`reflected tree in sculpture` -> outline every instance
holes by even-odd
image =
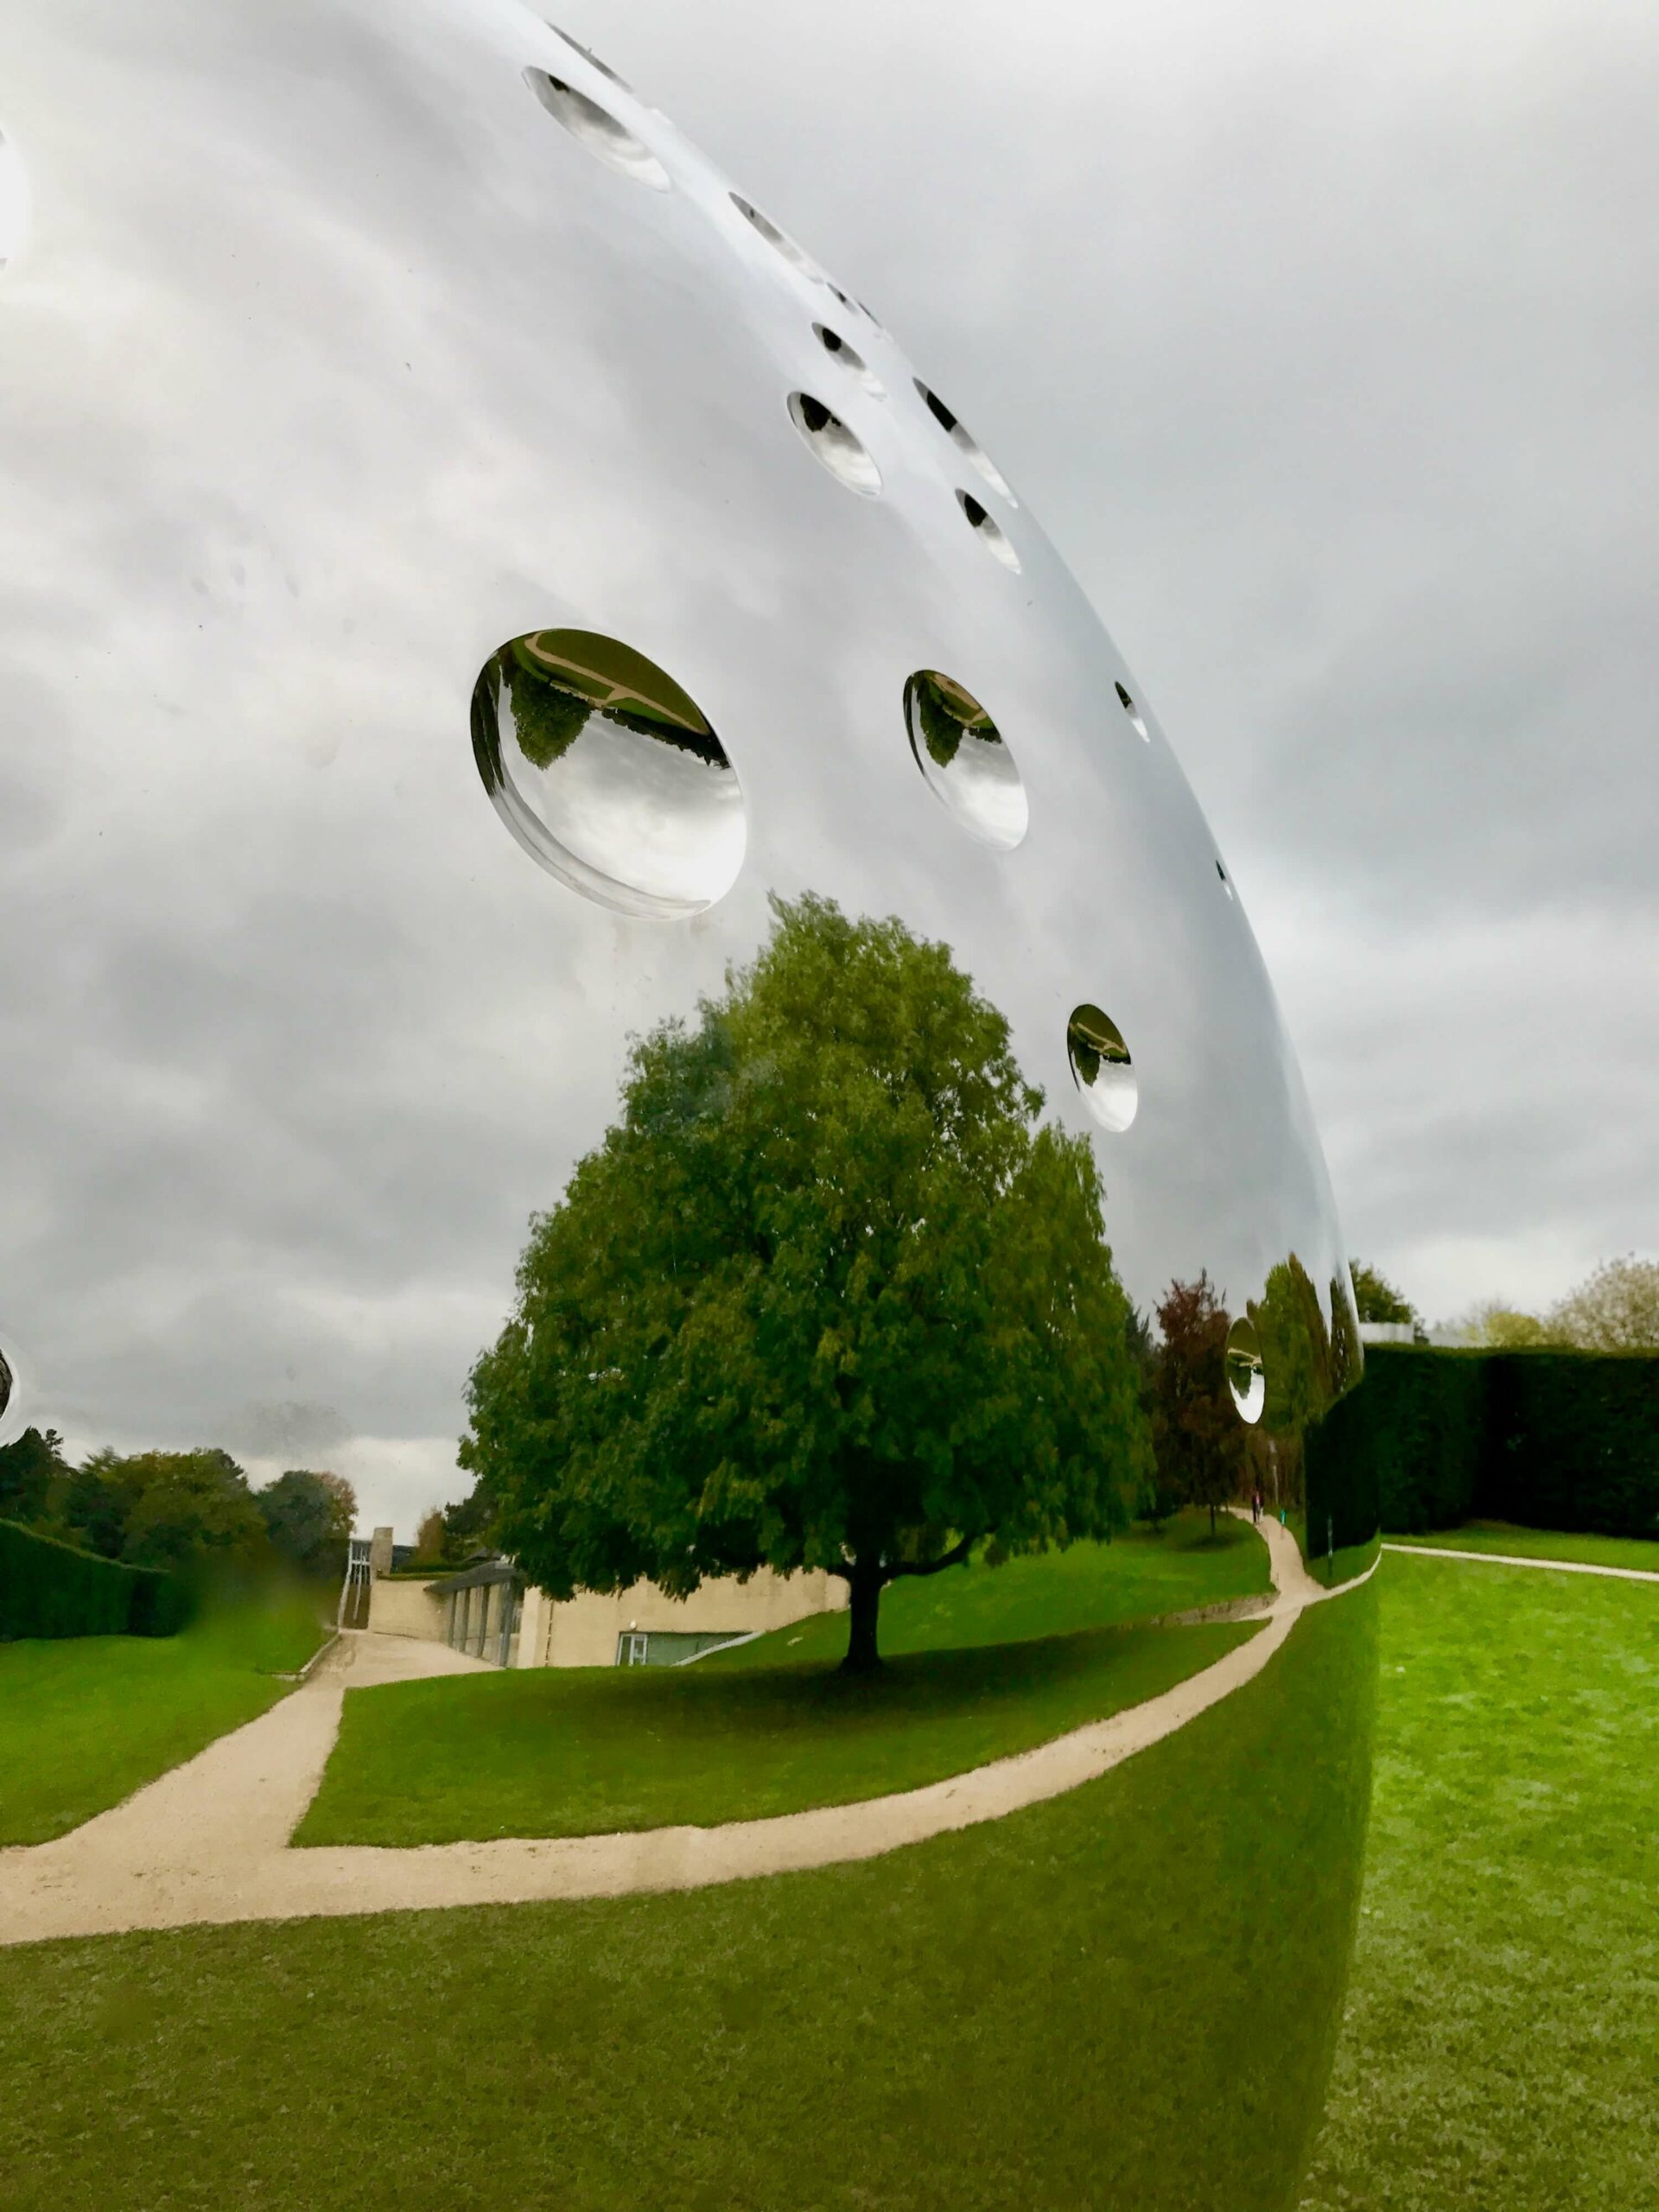
[[[846,1579],[850,1594],[849,1669],[875,1667],[880,1592],[893,1580],[939,1573],[986,1545],[992,1559],[1121,1529],[1144,1489],[1150,1468],[1124,1300],[1103,1234],[1100,1181],[1090,1144],[1038,1119],[1043,1100],[1013,1060],[1007,1024],[938,944],[918,940],[898,921],[855,921],[811,896],[777,906],[772,940],[691,1027],[669,1023],[634,1046],[620,1120],[579,1166],[560,1205],[537,1219],[518,1272],[518,1309],[472,1376],[473,1427],[461,1454],[503,1503],[503,1539],[549,1591],[618,1590],[645,1576],[683,1595],[708,1575],[816,1567]]]

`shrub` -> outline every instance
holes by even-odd
[[[1659,1356],[1542,1351],[1494,1357],[1485,1363],[1489,1371],[1485,1445],[1476,1493],[1477,1510],[1483,1515],[1533,1526],[1622,1535],[1659,1537]]]
[[[0,1521],[0,1639],[123,1634],[167,1636],[176,1632],[188,1614],[189,1600],[184,1586],[174,1575],[109,1560],[7,1521]]]
[[[1617,1535],[1659,1535],[1659,1358],[1640,1355],[1594,1355],[1559,1349],[1452,1351],[1373,1346],[1360,1387],[1338,1402],[1308,1437],[1309,1526],[1323,1541],[1323,1515],[1333,1513],[1340,1546],[1350,1499],[1363,1500],[1374,1482],[1383,1529],[1409,1534],[1446,1529],[1478,1514],[1526,1525]]]

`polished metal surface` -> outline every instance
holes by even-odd
[[[465,1375],[505,1314],[524,1228],[610,1121],[629,1034],[694,1007],[767,932],[767,893],[812,890],[945,940],[1012,1023],[1016,1053],[1056,1116],[1097,1141],[1118,1268],[1141,1307],[1205,1269],[1237,1315],[1293,1253],[1324,1302],[1349,1297],[1340,1234],[1303,1090],[1255,940],[1169,741],[1093,611],[993,461],[884,327],[657,111],[536,16],[504,0],[41,2],[0,9],[0,1342],[16,1382],[0,1422],[54,1421],[76,1449],[225,1442],[262,1471],[308,1452],[358,1476],[398,1469],[411,1500],[450,1494]],[[537,653],[581,667],[571,633],[638,655],[690,709],[597,702],[573,741],[520,743],[513,707]],[[944,763],[918,747],[906,693],[919,671],[948,678],[995,730]],[[1129,1112],[1110,1058],[1081,1081],[1067,1028],[1091,1008],[1133,1052]]]

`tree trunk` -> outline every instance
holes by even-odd
[[[865,1675],[879,1669],[880,1663],[877,1642],[878,1610],[883,1579],[878,1566],[855,1561],[849,1580],[849,1633],[848,1648],[841,1671]]]

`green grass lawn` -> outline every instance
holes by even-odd
[[[196,1752],[219,1735],[259,1715],[285,1691],[276,1673],[297,1669],[316,1649],[323,1634],[312,1599],[288,1593],[213,1605],[180,1635],[170,1638],[106,1637],[0,1643],[0,1845],[37,1843],[62,1834]]]
[[[1062,1551],[1013,1559],[993,1569],[976,1561],[932,1577],[900,1580],[884,1591],[880,1609],[880,1646],[884,1656],[925,1649],[998,1644],[1129,1623],[1268,1592],[1271,1586],[1268,1548],[1249,1526],[1230,1516],[1219,1518],[1212,1538],[1207,1513],[1181,1512],[1167,1522],[1161,1536],[1139,1524],[1109,1544],[1079,1542]],[[845,1651],[848,1630],[845,1613],[823,1615],[696,1661],[697,1670],[753,1668],[838,1660]]]
[[[873,1680],[842,1679],[836,1671],[848,1634],[845,1614],[823,1615],[677,1669],[540,1669],[431,1680],[353,1693],[321,1789],[297,1833],[300,1844],[416,1844],[500,1836],[583,1834],[761,1816],[914,1788],[1033,1745],[1156,1694],[1210,1663],[1248,1632],[1229,1624],[1158,1630],[1118,1624],[1268,1587],[1267,1547],[1243,1523],[1182,1515],[1160,1537],[1141,1529],[1109,1545],[1084,1544],[991,1568],[978,1563],[891,1586],[882,1599],[883,1673]]]
[[[1181,1627],[1104,1629],[995,1647],[905,1653],[874,1678],[845,1677],[822,1664],[721,1674],[706,1668],[540,1669],[452,1676],[352,1692],[321,1788],[296,1834],[298,1844],[424,1844],[491,1837],[579,1834],[690,1823],[706,1826],[875,1796],[932,1782],[1042,1742],[1156,1694],[1207,1665],[1256,1630],[1229,1623]]]
[[[493,2212],[504,2203],[589,2212],[1278,2212],[1292,2202],[1333,2044],[1357,1896],[1376,1583],[1306,1615],[1262,1676],[1172,1738],[1077,1792],[1006,1819],[865,1863],[675,1895],[70,1940],[8,1952],[0,1980],[0,2157],[10,2212],[108,2205],[126,2212]]]
[[[1389,1556],[1381,1574],[1382,1666],[1371,1838],[1351,2003],[1324,2131],[1301,2204],[1317,2212],[1624,2212],[1659,2203],[1659,1592],[1641,1585]]]
[[[1440,1533],[1421,1535],[1387,1535],[1387,1542],[1408,1546],[1420,1545],[1612,1567],[1630,1567],[1659,1573],[1659,1541],[1535,1530],[1491,1521],[1476,1521]]]
[[[1382,1538],[1374,1536],[1363,1544],[1338,1548],[1328,1555],[1321,1545],[1309,1559],[1305,1512],[1299,1510],[1288,1512],[1286,1524],[1294,1535],[1310,1572],[1319,1583],[1330,1586],[1358,1578],[1374,1565],[1379,1554]]]

